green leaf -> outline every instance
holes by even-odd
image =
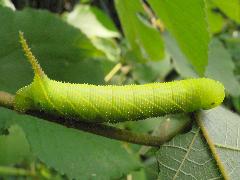
[[[203,75],[206,66],[208,62],[208,45],[210,40],[208,30],[208,25],[206,19],[205,8],[206,10],[204,0],[186,0],[182,1],[176,0],[148,0],[148,1],[153,9],[159,17],[164,23],[172,34],[176,39],[180,47],[188,59],[200,75]]]
[[[224,47],[222,43],[218,40],[214,38],[211,42],[210,46],[209,57],[209,62],[205,75],[210,78],[217,80],[223,83],[226,89],[231,95],[235,96],[239,96],[240,94],[240,85],[233,72],[234,72],[234,65],[232,61],[231,55],[229,53]]]
[[[218,168],[216,162],[212,156],[207,144],[201,133],[200,128],[194,124],[193,128],[189,133],[175,137],[172,141],[161,146],[157,153],[157,157],[159,166],[159,179],[215,179],[213,178],[219,179],[223,179]]]
[[[77,28],[78,28],[85,34],[90,37],[95,37],[109,38],[120,37],[120,34],[119,34],[117,29],[111,19],[101,10],[96,7],[91,6],[87,5],[77,5],[72,12],[69,13],[65,15],[66,21]]]
[[[206,9],[207,16],[209,27],[209,29],[212,34],[217,33],[219,33],[222,29],[224,25],[224,21],[223,16],[219,13],[214,11],[214,9],[217,7],[211,2],[213,1],[209,0],[204,1],[206,2],[207,10]]]
[[[105,53],[106,57],[110,60],[114,62],[118,62],[120,58],[121,50],[120,48],[114,39],[109,39],[103,38],[93,37],[92,36],[91,41],[97,49],[98,49]]]
[[[25,159],[29,157],[30,153],[29,145],[26,139],[25,135],[23,131],[19,126],[15,125],[12,125],[8,130],[9,134],[7,135],[1,135],[0,138],[0,165],[12,165],[20,162]]]
[[[52,167],[62,174],[66,174],[69,178],[80,179],[116,179],[133,170],[140,168],[141,165],[136,157],[125,149],[121,142],[84,132],[68,128],[52,123],[35,118],[16,115],[16,119],[15,123],[17,123],[22,127],[25,132],[33,153],[35,155],[43,162]]]
[[[0,0],[0,6],[12,8],[10,9],[15,10],[15,8],[13,4],[10,0]]]
[[[216,39],[212,39],[209,49],[209,63],[206,69],[205,76],[219,81],[223,83],[226,89],[231,95],[236,96],[240,95],[240,86],[233,72],[234,72],[234,65],[232,61],[231,57],[229,53],[224,47],[220,41]],[[191,65],[187,62],[187,59],[181,51],[177,45],[177,44],[173,38],[168,33],[164,33],[164,39],[166,46],[167,50],[172,57],[173,59],[173,65],[178,73],[184,78],[198,77]]]
[[[188,60],[184,54],[182,52],[178,46],[177,43],[173,37],[167,32],[165,32],[163,36],[165,45],[166,47],[167,52],[169,53],[173,60],[173,65],[175,69],[181,76],[185,78],[198,77],[198,76],[194,70],[192,66],[188,61]]]
[[[118,61],[120,57],[120,49],[117,44],[115,40],[109,38],[117,38],[121,37],[117,29],[112,21],[102,10],[92,6],[86,5],[77,5],[72,12],[68,13],[66,13],[63,17],[68,23],[75,27],[79,29],[87,36],[88,36],[95,47],[105,53],[106,56],[109,60],[114,61]]]
[[[210,0],[212,2],[219,8],[220,8],[222,12],[223,10],[223,14],[224,13],[229,17],[234,20],[238,23],[240,23],[240,1],[238,0]]]
[[[133,79],[139,83],[143,84],[148,83],[164,80],[165,76],[171,71],[172,67],[170,61],[170,57],[171,56],[167,55],[166,56],[162,61],[156,62],[150,62],[152,61],[147,62],[144,64],[137,63],[133,65],[133,71],[132,73]]]
[[[238,179],[240,175],[240,153],[239,138],[240,116],[222,107],[218,107],[213,109],[205,111],[201,111],[196,117],[197,123],[195,122],[191,131],[186,134],[180,135],[176,137],[171,141],[161,146],[157,154],[159,166],[159,179],[214,179]]]
[[[240,132],[240,116],[234,113],[223,107],[219,107],[214,109],[206,111],[201,112],[198,117],[200,122],[201,129],[203,130],[204,135],[207,140],[212,152],[214,152],[214,157],[217,161],[218,165],[221,167],[221,171],[225,176],[223,177],[228,177],[228,179],[238,179],[240,176],[240,142],[239,138]]]
[[[93,58],[102,55],[80,31],[72,27],[57,17],[45,11],[36,11],[28,9],[14,12],[7,8],[0,8],[0,20],[2,24],[0,27],[0,64],[1,62],[0,71],[0,89],[10,92],[14,92],[18,89],[32,82],[33,74],[29,64],[24,56],[18,41],[18,31],[20,30],[24,32],[27,39],[28,40],[33,52],[38,59],[45,72],[53,79],[64,81],[80,82],[100,84],[103,83],[104,75],[101,63]]]
[[[161,35],[159,31],[151,26],[144,23],[140,16],[145,13],[140,0],[128,1],[130,0],[115,0],[115,6],[117,10],[118,16],[119,16],[124,33],[130,45],[131,50],[134,52],[135,56],[137,56],[138,60],[141,61],[151,60],[155,61],[163,59],[164,55],[164,46],[163,44]]]

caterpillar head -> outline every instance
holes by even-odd
[[[210,109],[215,107],[221,104],[223,101],[225,97],[225,92],[224,87],[220,82],[210,79],[204,78],[204,80],[206,82],[203,82],[199,85],[203,87],[200,89],[203,89],[201,93],[201,104],[203,109]]]

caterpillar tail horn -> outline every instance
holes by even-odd
[[[24,33],[21,31],[19,31],[19,36],[20,42],[22,46],[22,48],[26,57],[32,66],[32,69],[33,67],[35,77],[38,76],[41,78],[44,76],[46,76],[40,65],[35,57],[32,53],[30,48],[29,47],[25,38],[24,37]]]

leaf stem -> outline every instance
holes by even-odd
[[[98,135],[113,139],[124,141],[137,144],[149,146],[159,146],[166,142],[170,140],[177,134],[181,132],[185,128],[184,126],[180,128],[175,132],[168,135],[159,137],[160,136],[154,136],[146,134],[136,133],[126,130],[117,128],[109,125],[96,123],[92,123],[82,122],[78,120],[74,119],[65,119],[62,117],[58,117],[45,113],[37,111],[26,111],[25,114],[40,118],[48,121],[57,123],[65,126],[69,128],[72,128],[92,133]],[[0,105],[9,109],[14,110],[13,106],[14,104],[14,95],[10,94],[6,92],[1,92],[0,90]]]
[[[161,32],[164,32],[165,30],[164,24],[160,21],[161,20],[157,18],[154,13],[152,9],[143,1],[141,1],[142,3],[143,8],[145,12],[148,16],[150,18],[151,24]]]
[[[123,64],[119,63],[115,65],[111,70],[105,77],[104,79],[106,83],[107,82],[110,81],[115,74],[121,69],[122,65]]]

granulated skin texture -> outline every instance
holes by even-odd
[[[217,106],[222,103],[225,95],[224,92],[224,88],[221,83],[211,79],[204,78],[183,80],[164,83],[156,83],[141,85],[109,86],[99,86],[84,84],[76,84],[64,83],[50,80],[45,74],[43,78],[36,78],[32,84],[18,91],[17,93],[15,106],[17,110],[21,111],[32,110],[40,110],[55,115],[62,116],[68,118],[74,118],[82,121],[91,122],[115,122],[137,120],[161,116],[166,114],[182,112],[192,112],[201,109],[209,109]]]
[[[135,120],[139,120],[148,118],[161,116],[166,114],[182,112],[192,112],[201,109],[209,109],[217,106],[221,104],[225,95],[223,86],[220,82],[210,79],[204,78],[192,79],[163,83],[155,83],[143,85],[108,86],[99,86],[84,84],[74,84],[58,82],[50,79],[47,77],[30,50],[23,35],[20,31],[19,35],[23,50],[34,71],[34,79],[31,84],[17,91],[15,98],[14,107],[16,111],[24,112],[31,110],[43,111],[55,116],[74,119],[89,122],[109,122],[113,123],[117,122]]]

